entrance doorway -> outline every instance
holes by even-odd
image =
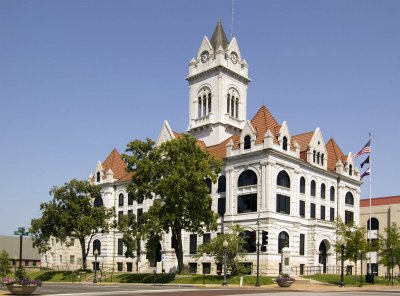
[[[319,249],[319,263],[322,264],[323,268],[323,273],[325,274],[327,271],[327,247],[324,241],[323,240],[320,244]]]

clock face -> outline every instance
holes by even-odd
[[[238,55],[234,52],[233,51],[230,55],[231,62],[232,61],[235,65],[238,61]]]
[[[208,51],[204,51],[202,52],[200,58],[201,56],[201,62],[202,62],[204,63],[208,61],[209,57],[209,53]]]

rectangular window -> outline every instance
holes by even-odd
[[[123,211],[119,211],[118,214],[118,223],[123,215]]]
[[[257,194],[248,194],[246,195],[242,195],[238,196],[238,213],[255,212],[257,211]]]
[[[314,203],[311,203],[310,206],[310,218],[315,218],[316,216],[316,207]]]
[[[189,254],[196,254],[197,250],[197,234],[191,234],[190,237]]]
[[[128,272],[132,272],[132,262],[128,262],[126,263],[127,271]]]
[[[203,274],[210,274],[211,272],[211,263],[203,263]]]
[[[279,213],[290,214],[290,198],[291,197],[278,194],[277,193],[277,197],[276,202],[277,200],[276,207],[276,211]]]
[[[321,220],[325,220],[325,210],[326,212],[325,206],[322,206],[321,204],[320,211],[320,216]]]
[[[124,195],[122,194],[120,194],[118,200],[118,206],[121,207],[124,205]]]
[[[25,260],[25,266],[29,266],[29,260]],[[62,262],[61,260],[60,263]]]
[[[335,219],[335,209],[334,208],[330,208],[330,221],[334,221]]]
[[[143,213],[143,209],[142,208],[138,208],[140,209],[137,209],[137,222],[140,223],[140,220]]]
[[[123,263],[121,262],[117,262],[117,270],[118,272],[122,272],[123,270]]]
[[[123,256],[123,239],[121,238],[119,239],[118,240],[118,248],[117,252],[118,252],[117,254],[121,256],[122,254]]]
[[[70,238],[70,242],[69,246],[74,246],[75,239],[74,238]]]
[[[128,210],[127,214],[128,216],[129,217],[133,215],[133,210]]]
[[[133,205],[133,199],[132,194],[129,193],[128,196],[128,205]]]
[[[143,196],[139,196],[141,197],[138,197],[137,202],[137,204],[142,204],[144,199]]]
[[[304,219],[305,215],[305,201],[301,200],[300,201],[299,207],[300,205],[299,211],[300,217],[303,217]]]
[[[196,274],[197,272],[197,263],[189,263],[189,273],[193,273]]]
[[[353,223],[354,219],[354,213],[350,211],[345,211],[345,224],[347,225]]]
[[[210,241],[211,237],[211,234],[210,233],[206,233],[204,234],[203,235],[203,244],[208,243],[206,242]]]
[[[300,234],[300,246],[299,253],[300,255],[304,255],[305,253],[305,234]]]
[[[69,259],[70,263],[71,264],[75,264],[75,256],[74,255],[70,255],[70,261]]]
[[[37,262],[36,261],[32,261],[32,266],[35,267],[37,266]]]

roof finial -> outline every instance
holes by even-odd
[[[232,0],[231,5],[231,24],[230,37],[231,41],[233,37],[234,19],[234,0]]]

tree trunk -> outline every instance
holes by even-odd
[[[82,257],[82,269],[86,270],[87,268],[87,259],[86,252],[85,239],[79,239],[81,247]]]
[[[177,258],[178,262],[178,273],[180,274],[183,270],[183,253],[182,240],[182,236],[181,229],[172,229],[172,235],[176,243],[175,246],[175,254]]]

